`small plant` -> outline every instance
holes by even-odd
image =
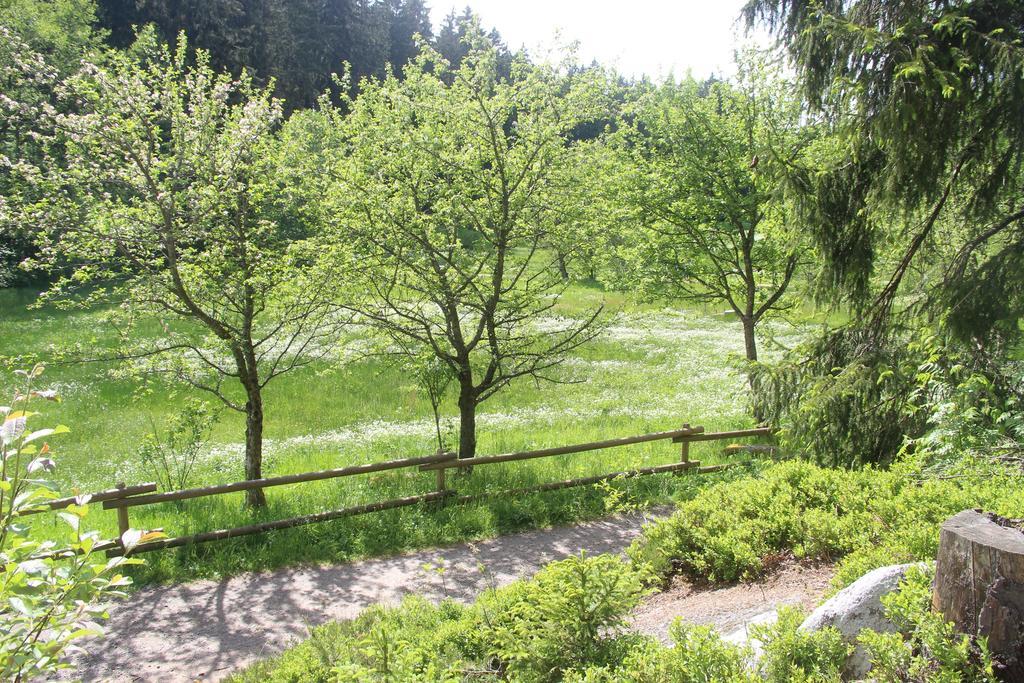
[[[638,511],[643,506],[632,499],[627,491],[616,485],[619,481],[624,481],[626,477],[617,477],[615,480],[599,482],[596,487],[603,497],[605,511],[610,514],[620,514]]]
[[[198,457],[207,444],[211,431],[219,416],[219,411],[212,408],[208,403],[195,399],[187,399],[179,413],[167,420],[162,430],[150,416],[150,432],[146,435],[140,450],[141,460],[150,468],[161,487],[167,491],[185,488],[189,485]]]
[[[42,478],[57,467],[47,438],[69,431],[67,427],[32,429],[30,425],[39,414],[28,409],[34,400],[57,400],[57,393],[32,387],[43,372],[43,365],[37,365],[30,371],[16,371],[22,382],[10,406],[0,407],[0,461],[0,624],[0,679],[16,682],[47,678],[66,665],[63,659],[81,637],[102,633],[97,622],[107,617],[102,600],[121,594],[131,580],[117,572],[121,566],[140,562],[123,556],[98,561],[94,552],[99,532],[83,532],[81,524],[88,512],[88,496],[80,496],[76,502],[55,513],[71,529],[71,542],[61,545],[51,540],[37,540],[32,533],[34,513],[50,511],[46,503],[58,497],[52,485]]]
[[[880,633],[870,630],[863,631],[858,638],[867,650],[872,662],[872,675],[881,680],[902,683],[995,683],[992,659],[983,638],[976,642],[966,635],[956,633],[954,626],[931,608],[931,586],[934,575],[934,568],[911,567],[898,589],[882,598],[887,617],[897,625],[902,633]]]
[[[439,453],[448,450],[449,445],[442,434],[441,423],[441,405],[453,379],[452,369],[440,360],[432,356],[421,355],[414,357],[413,365],[417,381],[426,392],[431,405]]]
[[[825,628],[815,631],[806,631],[800,628],[804,616],[798,608],[786,607],[779,610],[778,619],[775,623],[751,626],[751,635],[764,643],[764,653],[758,664],[763,679],[772,683],[812,682],[817,683],[840,683],[844,663],[852,648],[844,643],[841,633],[833,627]]]

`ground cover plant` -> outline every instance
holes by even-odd
[[[766,680],[774,682],[834,680],[847,650],[834,630],[806,634],[798,631],[799,613],[788,614],[777,624],[761,630],[766,652],[759,674],[747,671],[744,662],[750,651],[723,642],[711,629],[676,624],[671,631],[675,646],[667,648],[651,638],[629,633],[625,627],[629,612],[643,597],[642,576],[618,556],[574,557],[548,565],[533,578],[488,591],[468,607],[448,600],[437,606],[412,596],[396,607],[373,607],[354,620],[329,624],[312,629],[310,638],[275,658],[256,663],[229,679],[235,683],[254,681],[287,682],[503,680],[525,682],[560,681],[745,681]]]
[[[833,585],[837,589],[849,584],[873,568],[890,564],[934,559],[938,548],[939,524],[954,514],[968,508],[982,508],[1013,518],[1024,515],[1024,477],[1012,470],[970,470],[945,478],[922,477],[919,461],[907,461],[889,470],[846,470],[823,468],[806,462],[792,461],[769,466],[758,475],[708,487],[695,498],[682,504],[670,518],[652,524],[629,550],[633,561],[663,578],[678,572],[696,580],[732,581],[757,577],[788,556],[810,561],[839,561]]]

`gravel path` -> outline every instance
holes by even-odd
[[[112,607],[105,638],[85,645],[92,652],[78,661],[76,675],[84,681],[158,681],[163,682],[219,680],[232,671],[256,659],[278,653],[294,641],[304,638],[310,625],[353,616],[374,603],[394,603],[413,591],[436,601],[446,596],[467,602],[493,583],[501,585],[536,572],[543,564],[585,551],[589,554],[621,552],[634,539],[646,518],[666,511],[658,510],[644,514],[631,514],[571,526],[525,532],[474,543],[340,565],[293,567],[265,573],[248,573],[226,579],[144,588]],[[423,569],[425,564],[446,567],[443,575]]]

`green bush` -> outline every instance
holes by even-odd
[[[485,659],[493,658],[500,662],[503,670],[521,680],[558,680],[562,671],[583,664],[603,661],[613,657],[617,637],[624,630],[626,616],[639,602],[644,593],[642,579],[627,563],[610,554],[588,558],[582,555],[548,565],[528,581],[518,582],[482,595],[471,612],[470,632],[474,633],[475,653]]]
[[[237,683],[497,680],[530,683],[562,680],[577,683],[816,682],[838,681],[848,647],[835,630],[800,631],[801,613],[783,610],[777,623],[751,629],[764,648],[755,670],[747,668],[753,652],[724,641],[713,629],[676,623],[671,629],[672,647],[625,631],[627,616],[642,598],[651,567],[663,576],[676,570],[720,580],[754,575],[783,554],[812,558],[843,558],[836,583],[843,586],[875,566],[934,557],[940,521],[963,508],[981,506],[1008,516],[1024,516],[1024,497],[1020,478],[1008,476],[922,481],[911,464],[885,472],[829,470],[798,461],[769,466],[759,475],[713,486],[682,506],[674,516],[650,526],[631,550],[631,564],[613,556],[576,557],[550,564],[531,579],[488,591],[468,608],[447,602],[437,607],[413,597],[397,608],[373,608],[354,620],[315,629],[311,638],[273,661],[258,664],[234,678]],[[886,601],[894,620],[908,627],[910,637],[864,634],[864,641],[877,663],[879,681],[987,681],[990,663],[983,649],[954,636],[942,620],[927,609],[927,579],[913,577],[900,594]]]
[[[922,480],[914,464],[905,463],[887,471],[868,469],[851,471],[822,468],[806,462],[792,461],[770,466],[758,475],[710,487],[682,505],[670,518],[651,524],[628,551],[634,563],[664,577],[678,572],[699,580],[724,581],[753,578],[782,556],[820,560],[841,560],[833,585],[844,587],[870,569],[892,563],[933,559],[937,549],[939,525],[944,519],[966,508],[980,507],[1012,517],[1024,515],[1024,481],[1020,476],[965,473],[960,479]]]
[[[803,612],[795,608],[784,608],[779,611],[778,619],[774,624],[751,626],[751,636],[763,642],[764,652],[758,664],[762,678],[773,683],[824,682],[841,681],[840,673],[851,648],[844,643],[841,634],[835,628],[826,628],[816,631],[805,631],[799,628],[804,618]]]
[[[312,629],[309,638],[276,658],[260,662],[238,673],[232,680],[236,683],[324,683],[348,681],[395,681],[418,680],[440,681],[449,680],[447,672],[460,670],[459,654],[463,647],[463,616],[466,608],[449,601],[435,605],[417,596],[407,598],[397,607],[372,607],[353,620],[331,623]]]
[[[664,683],[746,682],[752,680],[744,664],[752,652],[725,642],[714,628],[707,626],[690,626],[678,619],[670,628],[670,635],[674,643],[673,647],[666,648],[652,639],[645,639],[636,643],[618,666],[593,666],[569,672],[564,680],[571,683]]]
[[[804,617],[797,608],[780,611],[779,620],[774,624],[751,627],[752,636],[762,642],[763,654],[755,663],[750,646],[740,646],[724,641],[713,627],[688,625],[678,619],[669,629],[674,646],[667,648],[650,639],[637,642],[617,666],[602,665],[569,672],[563,680],[573,683],[815,683],[840,682],[840,671],[850,648],[843,643],[841,633],[831,628],[806,633],[798,628]]]

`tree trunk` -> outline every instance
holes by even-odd
[[[570,276],[567,267],[565,256],[561,250],[556,250],[557,264],[560,276],[564,282],[569,282]]]
[[[473,391],[462,386],[460,390],[459,402],[460,416],[460,427],[458,457],[461,459],[474,457],[476,450],[476,425],[475,421],[477,404]]]
[[[965,510],[942,524],[933,598],[933,606],[955,625],[958,631],[973,636],[987,636],[989,649],[997,663],[996,675],[1002,681],[1024,681],[1024,534],[1021,522],[974,510]]]
[[[753,316],[743,315],[741,319],[743,327],[746,357],[749,362],[756,362],[758,358],[755,333],[756,322]],[[753,371],[748,371],[748,382],[751,392],[752,409],[755,420],[760,424],[765,421],[764,414],[764,410],[759,401],[754,384],[754,375]]]
[[[743,315],[741,319],[743,327],[746,357],[747,361],[757,361],[758,359],[755,332],[755,328],[756,322],[752,316]]]
[[[262,479],[262,445],[263,423],[264,418],[261,393],[258,388],[250,392],[249,400],[246,404],[246,434],[245,475],[247,480]],[[266,499],[263,489],[253,489],[246,492],[246,504],[256,508],[266,506]]]

